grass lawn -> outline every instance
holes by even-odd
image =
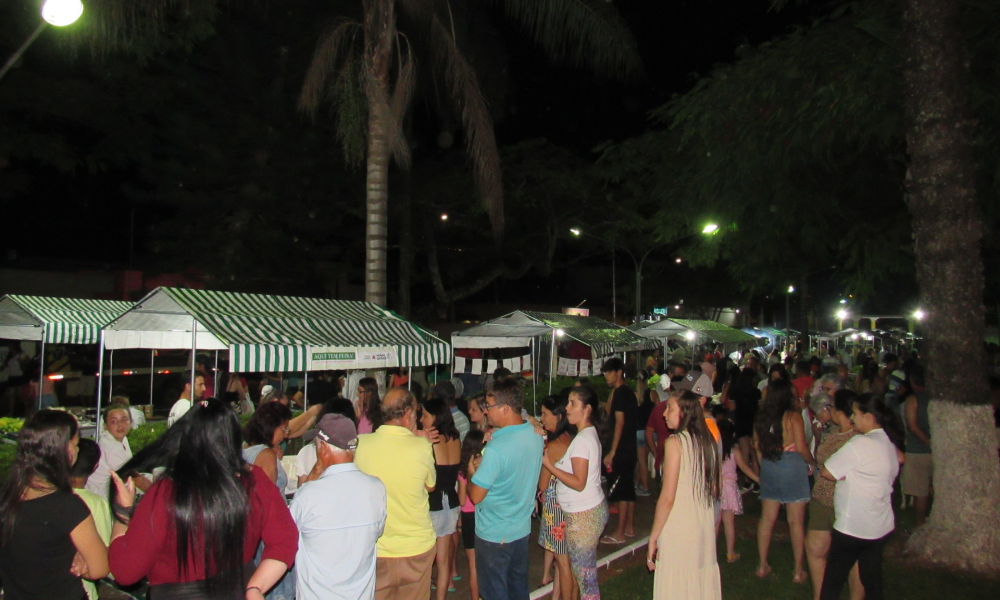
[[[745,514],[737,518],[738,539],[736,549],[742,558],[735,564],[726,563],[724,536],[720,533],[717,543],[724,600],[812,600],[811,581],[801,585],[792,584],[793,560],[786,527],[782,526],[784,511],[780,515],[769,553],[769,562],[773,569],[772,575],[763,580],[754,575],[758,555],[755,537],[757,518],[760,513],[759,503],[753,495],[747,494],[744,498]],[[914,527],[914,509],[899,510],[899,496],[894,494],[897,529],[887,546],[883,571],[885,597],[891,600],[936,600],[1000,598],[1000,580],[982,578],[914,564],[901,554],[908,531]],[[611,572],[602,572],[601,593],[604,600],[630,600],[652,598],[653,576],[644,566],[645,551],[634,559],[610,566]],[[848,598],[846,586],[842,598]]]
[[[792,562],[791,549],[785,539],[772,548],[769,561],[774,568],[774,573],[767,579],[758,579],[754,574],[757,553],[755,539],[740,539],[736,549],[743,557],[735,564],[725,563],[724,543],[719,557],[724,600],[812,600],[811,583],[797,585],[792,583]],[[967,575],[915,566],[907,563],[906,558],[888,555],[884,566],[885,596],[891,600],[927,600],[977,598],[1000,598],[1000,581],[975,578]],[[653,576],[638,560],[627,565],[622,571],[601,583],[601,595],[604,600],[630,600],[652,598]],[[846,588],[842,598],[847,598]]]

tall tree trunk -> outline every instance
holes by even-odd
[[[365,249],[366,265],[365,300],[382,306],[386,304],[387,281],[387,229],[388,177],[390,153],[382,118],[375,111],[369,115],[367,154],[366,204],[366,232]]]
[[[985,228],[976,199],[971,117],[967,97],[968,66],[957,18],[958,0],[904,0],[905,90],[909,168],[907,176],[907,203],[911,213],[922,308],[926,314],[924,355],[928,365],[927,382],[932,396],[930,418],[936,497],[928,522],[909,539],[908,549],[917,556],[952,567],[987,572],[1000,571],[1000,520],[996,519],[995,501],[1000,495],[1000,481],[982,338],[985,322],[983,266],[980,243]]]
[[[368,132],[366,166],[367,170],[366,187],[365,300],[385,307],[387,296],[387,252],[388,178],[391,153],[388,128],[392,126],[385,102],[390,88],[389,76],[395,23],[393,0],[367,0],[364,4],[365,16],[365,57],[369,80],[366,84],[366,95],[368,99]]]

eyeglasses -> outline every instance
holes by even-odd
[[[131,418],[123,418],[121,419],[111,419],[107,421],[107,425],[131,424]]]
[[[500,407],[504,405],[492,404],[485,404],[485,409],[487,412],[492,409]]]

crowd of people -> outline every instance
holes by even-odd
[[[707,352],[696,366],[677,353],[664,364],[653,355],[630,388],[622,359],[608,358],[601,369],[610,392],[602,399],[587,379],[542,400],[538,422],[523,409],[523,385],[508,372],[496,372],[488,389],[459,407],[460,393],[450,381],[439,382],[423,402],[405,387],[380,388],[373,378],[358,378],[355,403],[339,396],[340,389],[295,417],[281,388],[265,385],[253,414],[242,428],[232,402],[205,397],[204,376],[185,385],[163,436],[133,455],[126,436],[134,420],[128,404],[114,401],[104,412],[100,444],[80,439],[75,418],[60,410],[39,410],[23,426],[11,475],[0,485],[0,581],[7,598],[95,598],[93,582],[109,575],[122,587],[146,580],[153,600],[189,598],[355,598],[444,600],[459,577],[459,548],[464,548],[471,600],[528,599],[532,517],[539,518],[538,544],[545,552],[543,584],[552,582],[554,600],[598,599],[597,550],[636,538],[636,499],[658,492],[646,554],[655,598],[722,598],[716,541],[722,529],[728,562],[737,562],[735,517],[743,513],[743,495],[760,493],[757,577],[775,576],[768,558],[773,528],[784,506],[792,544],[791,580],[812,585],[816,600],[837,599],[846,583],[853,598],[882,598],[881,562],[887,536],[895,529],[890,495],[900,470],[903,493],[914,498],[919,523],[926,515],[932,492],[933,467],[923,370],[916,358],[852,356],[860,368],[857,378],[832,351],[824,357],[725,357]],[[288,438],[305,441],[290,473],[281,461]]]

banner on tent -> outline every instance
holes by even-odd
[[[580,377],[587,377],[592,375],[590,367],[591,361],[584,359],[580,359],[579,374]]]
[[[346,347],[315,347],[310,350],[308,358],[308,370],[372,369],[395,367],[399,366],[399,356],[397,350],[393,347],[374,347],[368,348]]]
[[[568,375],[570,363],[575,361],[567,358],[559,357],[557,367],[557,376],[564,376]]]
[[[473,374],[478,375],[482,374],[483,368],[483,359],[472,359],[472,363],[471,372]]]
[[[454,362],[454,366],[453,373],[464,373],[466,365],[466,357],[455,357]]]

